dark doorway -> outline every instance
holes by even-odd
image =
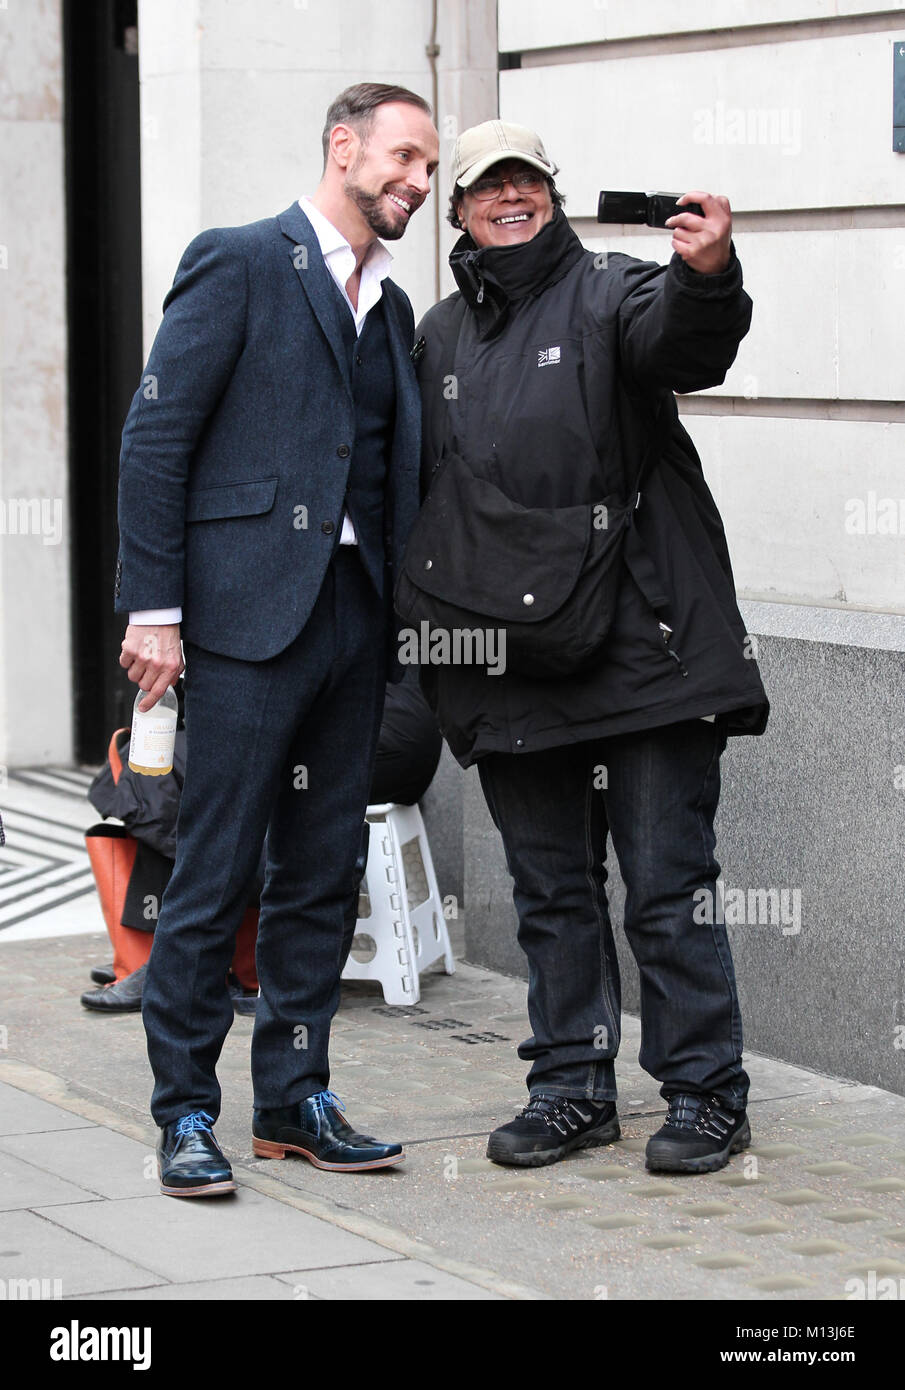
[[[117,662],[127,619],[113,612],[114,573],[117,553],[116,496],[121,428],[142,368],[139,91],[137,45],[137,0],[63,0],[65,86],[70,486],[74,742],[76,759],[90,763],[103,762],[112,730],[129,724],[133,690]]]

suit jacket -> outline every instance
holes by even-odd
[[[314,230],[297,203],[278,216],[244,226],[205,231],[189,244],[164,305],[164,317],[124,426],[118,498],[120,545],[115,584],[115,612],[182,606],[182,636],[213,652],[253,662],[273,657],[294,641],[310,615],[341,527],[355,428],[352,391],[335,296]],[[396,386],[396,415],[385,490],[386,595],[391,596],[409,532],[417,514],[421,407],[410,351],[413,341],[413,315],[407,296],[387,278],[383,282],[383,300]],[[393,653],[396,631],[391,621],[388,641]]]

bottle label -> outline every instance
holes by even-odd
[[[128,762],[133,771],[152,771],[160,773],[168,772],[172,767],[177,717],[176,711],[163,715],[150,711],[143,716],[139,711],[133,715],[133,725]]]

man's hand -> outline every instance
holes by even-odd
[[[728,199],[721,195],[713,195],[699,190],[686,193],[676,201],[681,205],[688,202],[697,202],[703,209],[704,217],[685,211],[668,219],[665,226],[673,229],[672,246],[690,268],[701,274],[715,274],[726,270],[730,260],[731,212]]]
[[[129,679],[148,692],[137,708],[146,713],[176,681],[184,670],[180,640],[180,625],[141,625],[129,624],[124,638],[119,664],[126,669]]]

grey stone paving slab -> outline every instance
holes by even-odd
[[[360,1268],[325,1271],[297,1271],[277,1277],[307,1291],[309,1296],[319,1299],[411,1301],[453,1300],[458,1301],[500,1301],[500,1295],[418,1260],[405,1259],[391,1264],[364,1266]]]
[[[863,1207],[848,1207],[835,1210],[826,1210],[821,1213],[828,1220],[844,1225],[853,1225],[858,1223],[882,1220],[882,1214],[877,1211]]]
[[[750,1152],[761,1158],[778,1159],[806,1153],[806,1149],[793,1144],[771,1143],[752,1144]]]
[[[414,1231],[396,1198],[406,1201],[413,1210],[431,1210],[430,1240],[437,1248],[478,1262],[562,1297],[592,1297],[588,1290],[606,1282],[610,1298],[652,1297],[805,1298],[813,1296],[810,1280],[815,1258],[787,1251],[789,1242],[835,1235],[839,1228],[815,1215],[817,1208],[843,1206],[844,1182],[804,1173],[802,1164],[813,1159],[813,1146],[769,1160],[770,1180],[744,1166],[754,1155],[738,1155],[730,1170],[711,1176],[666,1180],[667,1193],[653,1199],[633,1197],[633,1191],[653,1183],[642,1164],[646,1137],[660,1123],[655,1114],[631,1117],[625,1125],[626,1139],[594,1155],[577,1155],[548,1169],[533,1170],[541,1189],[499,1182],[482,1156],[483,1136],[417,1146],[407,1165],[414,1189],[379,1189],[391,1201],[368,1204],[367,1209]],[[789,1192],[805,1185],[826,1191],[833,1201],[781,1209],[784,1220],[770,1222],[760,1240],[731,1232],[726,1224],[763,1222],[780,1209],[768,1202],[770,1191]],[[761,1103],[761,1123],[775,1142],[786,1143],[791,1101],[775,1098]],[[844,1280],[837,1266],[846,1250],[819,1262],[818,1283],[830,1298],[843,1294]],[[744,1268],[768,1280],[793,1274],[807,1283],[764,1289],[742,1285],[738,1272]],[[894,1244],[878,1239],[865,1224],[858,1238],[867,1258],[899,1253]],[[602,1167],[624,1168],[629,1181],[609,1182],[589,1175]],[[793,1102],[797,1105],[824,1104],[831,1092],[820,1086]],[[734,1204],[731,1212],[712,1217],[705,1214],[711,1203]],[[443,1172],[455,1157],[460,1181],[444,1181]],[[751,1255],[738,1250],[740,1241],[751,1247]],[[494,1240],[485,1244],[484,1231],[492,1230]],[[305,1179],[293,1171],[291,1179],[304,1185]],[[694,1259],[714,1262],[695,1267]],[[865,1178],[857,1166],[854,1177]]]
[[[396,1259],[395,1252],[244,1187],[238,1196],[194,1201],[160,1196],[155,1199],[132,1199],[81,1206],[53,1207],[54,1219],[67,1228],[104,1245],[124,1257],[132,1256],[157,1274],[171,1280],[187,1281]]]
[[[83,1201],[99,1200],[96,1194],[44,1171],[8,1153],[0,1152],[0,1211],[4,1211]]]
[[[673,1232],[659,1236],[644,1238],[639,1241],[639,1245],[644,1249],[663,1250],[677,1249],[695,1245],[695,1240],[693,1236],[677,1232]]]
[[[604,1165],[593,1164],[585,1168],[581,1174],[582,1179],[597,1181],[610,1181],[626,1179],[632,1176],[632,1169],[627,1166],[622,1166],[614,1164]]]
[[[76,1183],[87,1192],[110,1198],[147,1197],[158,1193],[158,1178],[155,1153],[152,1144],[143,1144],[98,1126],[81,1130],[29,1135],[6,1136],[0,1140],[0,1169],[4,1154],[14,1155],[49,1173]]]
[[[293,1301],[297,1296],[291,1286],[269,1275],[178,1283],[166,1283],[151,1289],[134,1289],[83,1296],[88,1301],[122,1300],[127,1301],[179,1301],[188,1300],[267,1301]]]
[[[790,1244],[787,1248],[794,1253],[805,1255],[809,1257],[817,1257],[829,1254],[843,1254],[848,1252],[849,1248],[840,1242],[832,1240],[812,1240]]]
[[[642,1218],[629,1212],[616,1212],[607,1213],[599,1217],[592,1218],[589,1223],[593,1227],[606,1230],[643,1225]]]
[[[327,1249],[328,1279],[346,1280],[346,1256],[334,1254],[343,1241],[363,1240],[381,1276],[416,1252],[429,1269],[469,1265],[555,1298],[616,1300],[713,1298],[753,1301],[844,1297],[846,1267],[905,1261],[905,1195],[891,1178],[905,1178],[905,1099],[755,1056],[747,1058],[753,1081],[751,1113],[755,1150],[737,1155],[721,1174],[674,1178],[645,1172],[644,1148],[666,1110],[656,1082],[637,1067],[639,1024],[627,1016],[617,1072],[624,1139],[527,1175],[490,1164],[485,1156],[487,1130],[510,1119],[525,1099],[524,1067],[515,1053],[523,1028],[525,984],[464,965],[455,977],[428,976],[418,1009],[387,1012],[380,993],[369,986],[344,991],[336,1028],[334,1089],[349,1102],[349,1118],[358,1128],[407,1143],[407,1161],[394,1173],[348,1175],[319,1172],[302,1160],[256,1161],[251,1150],[250,1020],[238,1020],[226,1041],[221,1072],[225,1100],[217,1134],[242,1183],[238,1197],[219,1203],[183,1203],[134,1190],[133,1147],[106,1148],[95,1125],[69,1131],[89,1168],[91,1144],[122,1164],[119,1179],[105,1161],[103,1182],[123,1181],[122,1201],[89,1204],[110,1214],[93,1228],[100,1242],[123,1238],[117,1252],[141,1264],[152,1246],[166,1263],[154,1267],[187,1290],[237,1288],[243,1279],[264,1290],[274,1266],[248,1263],[267,1242],[258,1233],[261,1197],[249,1185],[263,1175],[286,1196],[363,1232],[357,1236],[278,1202],[280,1239],[297,1218],[321,1228],[323,1248],[292,1244],[281,1268],[313,1298],[321,1297],[302,1268]],[[85,1019],[78,1006],[79,977],[67,997],[10,1005],[19,1061],[59,1076],[68,1093],[105,1107],[154,1146],[146,1104],[150,1082],[140,1018]],[[62,988],[81,950],[86,968],[98,950],[72,938],[65,956],[41,966]],[[26,942],[0,950],[0,967],[27,969]],[[806,1189],[822,1200],[788,1206],[771,1199]],[[24,1139],[0,1140],[0,1149],[22,1157]],[[47,1206],[51,1214],[85,1212],[84,1205]],[[430,1252],[409,1251],[407,1238],[425,1241]],[[660,1182],[666,1190],[655,1198],[638,1193]],[[188,1267],[183,1256],[195,1248],[201,1268]],[[87,1186],[88,1173],[56,1173]],[[382,1223],[390,1250],[381,1245],[373,1223]],[[617,1169],[624,1176],[615,1181],[593,1170]],[[406,1093],[396,1087],[400,1072],[413,1086]],[[60,1124],[85,1124],[66,1112]]]
[[[26,1092],[5,1083],[0,1083],[0,1135],[32,1133],[54,1130],[68,1130],[88,1127],[92,1122],[34,1097]]]
[[[843,1272],[847,1274],[861,1274],[868,1275],[872,1269],[878,1276],[893,1275],[905,1275],[905,1262],[888,1259],[873,1259],[868,1261],[862,1261],[847,1266]]]
[[[160,1276],[137,1263],[136,1252],[131,1250],[132,1259],[122,1258],[111,1250],[107,1243],[83,1238],[56,1223],[56,1215],[62,1211],[75,1212],[87,1208],[71,1206],[67,1208],[49,1207],[42,1212],[10,1212],[0,1215],[0,1279],[39,1278],[61,1281],[63,1298],[92,1292],[157,1285],[161,1282]],[[107,1228],[101,1235],[110,1234],[112,1216],[107,1202],[88,1203],[101,1219],[97,1224]]]
[[[783,1206],[794,1207],[807,1205],[828,1200],[827,1196],[812,1189],[804,1188],[800,1189],[794,1189],[782,1192],[772,1192],[771,1200]]]
[[[818,1285],[803,1275],[785,1274],[770,1275],[750,1280],[751,1287],[766,1292],[786,1292],[796,1289],[801,1289],[816,1292]]]
[[[740,1252],[727,1250],[721,1254],[713,1255],[694,1259],[694,1264],[705,1269],[722,1270],[740,1268],[753,1264],[753,1260]]]

